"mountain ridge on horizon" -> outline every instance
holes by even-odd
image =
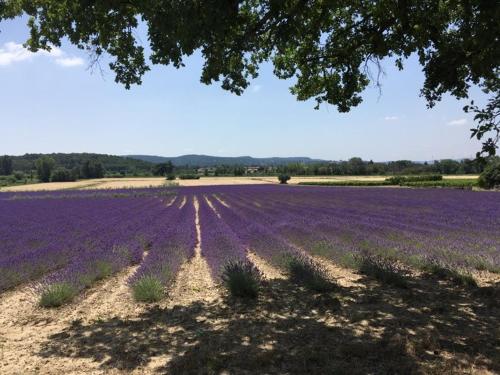
[[[276,165],[282,165],[290,163],[303,163],[308,164],[322,162],[329,162],[329,160],[319,159],[315,159],[308,157],[266,157],[260,158],[248,156],[215,156],[199,154],[187,154],[173,157],[169,157],[153,155],[122,155],[123,157],[150,162],[151,163],[161,163],[170,161],[176,166],[188,166],[211,167],[219,165],[234,165],[253,166]]]
[[[302,163],[307,164],[336,162],[345,161],[340,159],[334,160],[320,159],[302,156],[298,157],[263,157],[241,156],[216,156],[201,154],[188,154],[171,157],[152,155],[137,154],[135,155],[121,155],[122,157],[149,162],[156,164],[170,161],[176,166],[185,166],[210,167],[220,165],[264,166],[273,165],[283,165],[291,163]],[[426,163],[434,163],[434,160],[409,160],[414,163],[422,164]],[[460,161],[468,158],[453,158],[448,160]],[[387,161],[375,161],[379,163],[389,163],[397,160],[389,160]],[[396,159],[399,160],[407,160],[409,159]],[[438,160],[446,160],[448,159],[435,159]]]
[[[27,153],[23,155],[12,155],[15,169],[20,170],[28,170],[33,169],[34,161],[41,156],[49,156],[55,159],[58,165],[66,167],[70,169],[85,160],[90,159],[96,160],[102,162],[110,171],[121,171],[124,166],[134,167],[139,170],[145,170],[156,164],[170,161],[177,167],[214,167],[223,165],[232,166],[237,165],[247,167],[276,166],[285,165],[293,163],[308,164],[323,163],[337,163],[345,160],[333,160],[319,159],[308,157],[262,157],[240,156],[215,156],[200,154],[189,154],[172,157],[159,156],[155,155],[119,155],[92,153]],[[433,164],[435,160],[420,161],[408,160],[417,164],[422,164],[426,163]],[[447,159],[459,162],[468,158],[462,158],[458,159]],[[392,161],[375,161],[375,163],[389,163]]]

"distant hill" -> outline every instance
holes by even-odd
[[[28,172],[34,169],[34,164],[35,160],[45,155],[52,157],[55,161],[57,166],[72,169],[75,167],[79,167],[87,160],[91,159],[101,163],[107,173],[121,173],[128,174],[132,173],[149,172],[153,164],[147,161],[119,156],[89,153],[54,153],[52,154],[27,154],[20,156],[12,156],[14,170]]]
[[[312,159],[308,157],[280,157],[256,158],[248,156],[230,157],[224,157],[204,155],[185,155],[174,157],[168,157],[144,155],[127,155],[126,157],[152,163],[160,163],[170,161],[176,166],[203,167],[213,167],[219,165],[259,166],[282,165],[293,163],[301,163],[308,164],[322,162],[326,160]]]

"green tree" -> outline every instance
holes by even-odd
[[[357,157],[354,157],[348,160],[348,173],[352,175],[365,175],[367,169],[365,163],[361,158]]]
[[[74,181],[76,180],[73,173],[69,170],[65,168],[57,168],[52,172],[51,177],[51,181],[54,182],[61,182]]]
[[[471,112],[475,114],[474,119],[477,123],[476,128],[471,129],[472,133],[471,138],[474,137],[480,140],[484,140],[482,150],[476,154],[476,157],[484,163],[486,162],[484,155],[486,155],[486,157],[496,155],[496,151],[500,140],[500,85],[497,81],[496,86],[496,96],[491,98],[485,108],[480,108],[472,101],[470,106],[464,106],[464,112]]]
[[[407,57],[416,54],[426,76],[421,91],[431,108],[446,92],[458,98],[467,98],[471,85],[478,85],[491,96],[490,104],[483,109],[471,106],[470,111],[483,114],[478,120],[478,129],[472,134],[482,140],[490,130],[498,130],[498,102],[500,87],[498,37],[500,33],[500,2],[492,0],[452,0],[448,1],[426,0],[232,0],[180,1],[158,0],[115,1],[43,0],[12,0],[0,3],[0,20],[27,14],[30,39],[26,42],[30,50],[50,49],[52,44],[59,47],[63,38],[92,53],[92,62],[98,63],[101,56],[107,53],[111,58],[110,67],[115,72],[115,80],[129,87],[140,82],[152,64],[172,65],[177,68],[183,67],[187,56],[199,51],[204,60],[201,76],[202,83],[221,82],[221,87],[239,95],[247,88],[251,79],[257,77],[262,63],[269,61],[274,65],[274,73],[281,79],[295,78],[291,91],[299,100],[315,99],[317,106],[327,102],[345,113],[362,101],[361,92],[373,81],[379,85],[380,61],[389,57],[402,70]],[[147,28],[149,63],[137,30],[141,23]],[[495,154],[499,137],[486,140],[483,150],[489,154]]]
[[[13,163],[12,158],[7,155],[5,155],[0,158],[0,175],[11,175],[13,172]]]
[[[448,159],[444,159],[439,162],[439,172],[443,174],[455,174],[459,171],[460,167],[460,163],[454,160]]]
[[[42,157],[36,160],[35,162],[38,178],[41,182],[49,182],[51,177],[52,172],[55,166],[55,162],[54,159],[48,156],[42,156]]]
[[[280,174],[278,177],[278,179],[281,185],[282,184],[287,184],[287,182],[292,178],[289,175],[285,174]]]
[[[484,188],[489,189],[500,187],[500,159],[490,161],[481,174],[478,181],[480,186]]]
[[[26,178],[26,176],[24,172],[20,171],[17,171],[13,172],[13,174],[14,178],[18,181],[25,180]]]
[[[97,178],[101,178],[104,177],[104,168],[101,162],[96,161],[91,159],[85,161],[82,165],[80,172],[80,176],[85,179]]]
[[[156,176],[165,176],[174,172],[174,167],[171,161],[167,161],[169,162],[163,163],[155,164],[152,169],[153,174]]]
[[[477,160],[464,159],[461,163],[462,165],[462,169],[465,174],[476,174],[481,172],[482,171],[480,163],[479,164]]]
[[[234,166],[234,176],[243,176],[245,173],[245,168],[242,166]]]

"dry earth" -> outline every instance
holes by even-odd
[[[250,251],[248,256],[262,272],[265,278],[258,301],[246,303],[230,299],[211,279],[208,267],[202,256],[202,247],[197,246],[195,257],[184,265],[166,299],[158,304],[135,304],[125,282],[135,269],[129,269],[97,285],[73,303],[60,309],[42,309],[37,306],[35,293],[28,286],[3,294],[0,303],[0,334],[1,340],[0,373],[5,374],[252,374],[397,373],[414,374],[443,373],[494,374],[500,372],[500,323],[498,301],[487,296],[497,280],[483,278],[483,285],[491,285],[477,290],[458,288],[437,280],[414,279],[410,289],[399,289],[384,285],[318,258],[327,269],[331,280],[338,283],[336,290],[330,293],[317,294],[289,282],[284,274]]]

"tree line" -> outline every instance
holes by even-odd
[[[102,163],[94,160],[85,160],[80,166],[76,166],[71,169],[59,166],[56,166],[55,160],[49,156],[43,156],[35,161],[36,172],[39,180],[42,182],[62,182],[75,181],[81,179],[103,178],[105,172]]]
[[[440,174],[448,175],[459,174],[480,174],[484,168],[484,163],[476,159],[467,159],[459,160],[445,159],[432,162],[416,162],[408,160],[381,162],[366,161],[358,157],[354,157],[346,161],[307,163],[291,163],[283,165],[274,165],[254,167],[250,167],[239,165],[221,165],[209,168],[185,166],[174,166],[171,161],[155,164],[138,160],[105,155],[94,156],[94,154],[59,154],[43,155],[33,158],[34,154],[29,154],[22,157],[4,156],[0,157],[0,176],[12,176],[17,180],[32,180],[36,178],[42,182],[58,182],[107,177],[140,176],[167,176],[187,174],[210,176],[230,176],[261,175],[265,176],[280,175],[302,176],[353,175],[407,175]]]
[[[482,172],[484,168],[484,163],[475,159],[454,160],[450,159],[437,160],[433,162],[425,162],[421,163],[408,160],[402,160],[386,162],[381,162],[365,161],[358,157],[354,157],[346,161],[339,161],[327,163],[302,164],[296,163],[276,167],[276,172],[280,174],[301,175],[396,175],[443,174],[449,175],[458,174],[478,174]]]
[[[79,164],[71,168],[65,167],[57,163],[53,157],[45,155],[35,159],[28,170],[15,170],[14,157],[5,155],[0,158],[0,176],[12,176],[15,181],[30,180],[34,180],[35,176],[41,182],[58,182],[75,181],[81,178],[85,179],[98,178],[102,178],[105,174],[105,170],[101,162],[92,159],[84,160]]]
[[[431,174],[443,174],[447,175],[460,174],[478,174],[482,172],[484,168],[484,163],[475,159],[454,160],[450,159],[437,160],[432,162],[417,162],[406,160],[402,160],[386,162],[374,162],[371,160],[367,161],[358,157],[354,157],[346,161],[342,161],[307,163],[290,163],[282,165],[275,165],[252,167],[248,167],[241,165],[222,165],[210,168],[184,167],[183,170],[190,170],[206,176],[233,176],[256,175],[267,175],[271,176],[283,174],[301,176],[356,175],[408,175]]]

